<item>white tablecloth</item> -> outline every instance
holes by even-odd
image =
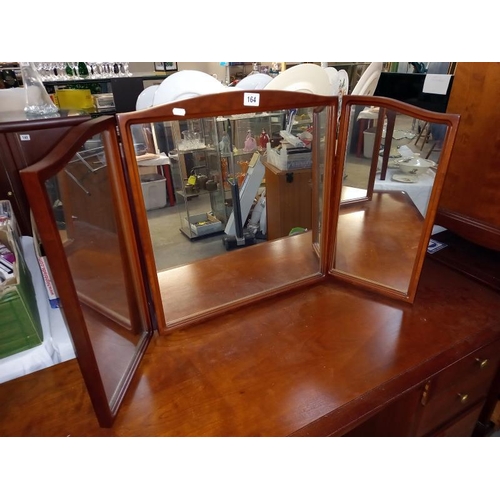
[[[435,177],[434,171],[429,170],[424,174],[420,175],[418,183],[404,183],[392,180],[393,174],[403,174],[399,169],[387,168],[385,181],[380,180],[380,172],[376,173],[376,178],[374,186],[374,190],[391,190],[404,191],[408,194],[419,211],[425,217],[427,208],[431,193]],[[432,234],[436,234],[445,230],[443,226],[433,225]],[[408,156],[409,147],[403,146],[399,149],[403,151],[403,156]],[[379,159],[379,165],[381,168],[381,162]]]
[[[54,309],[50,307],[42,276],[35,254],[32,237],[23,236],[21,241],[27,265],[32,275],[32,279],[35,290],[38,308],[43,331],[44,339],[43,344],[0,360],[0,383],[8,381],[76,357],[71,339],[60,309]]]
[[[417,183],[404,183],[392,180],[392,176],[395,174],[405,175],[398,169],[388,168],[386,174],[386,180],[380,180],[380,173],[377,173],[374,188],[375,191],[386,190],[391,190],[404,191],[409,195],[413,202],[424,217],[430,197],[435,176],[434,172],[432,170],[428,170],[425,174],[419,175],[419,179]]]

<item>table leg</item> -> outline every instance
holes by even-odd
[[[166,164],[158,166],[158,173],[162,174],[165,177],[166,181],[167,199],[170,206],[174,206],[176,203],[175,194],[172,177],[170,168],[170,164]]]

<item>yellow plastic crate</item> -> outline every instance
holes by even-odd
[[[59,108],[64,109],[88,109],[94,107],[94,102],[91,93],[90,89],[57,89],[56,92],[56,96]]]

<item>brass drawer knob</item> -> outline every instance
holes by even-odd
[[[479,365],[480,370],[481,369],[484,369],[488,364],[488,359],[485,359],[475,358]]]
[[[465,404],[468,398],[468,394],[464,394],[458,393],[458,398],[459,396],[460,402],[461,404]]]

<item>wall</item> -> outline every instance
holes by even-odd
[[[225,77],[225,68],[221,66],[219,62],[177,62],[178,70],[196,70],[205,72],[209,74],[217,74],[217,78],[223,81]],[[154,62],[130,62],[129,68],[132,73],[136,72],[139,73],[154,73]]]
[[[177,62],[178,70],[195,70],[202,71],[211,75],[216,75],[217,79],[225,84],[227,78],[226,71],[226,67],[220,65],[220,62]],[[136,72],[147,73],[154,73],[154,62],[130,62],[129,68],[132,73]],[[269,66],[273,63],[270,62],[262,62],[261,64]]]

